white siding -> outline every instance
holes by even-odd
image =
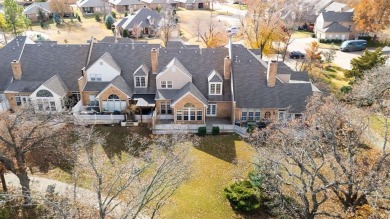
[[[109,82],[111,81],[121,73],[109,65],[105,62],[101,60],[97,60],[94,64],[87,69],[87,80],[90,81],[91,81],[91,75],[95,75],[97,74],[101,75],[101,77],[102,81]]]
[[[192,82],[192,78],[191,78],[185,73],[175,66],[171,66],[171,67],[167,69],[158,76],[156,80],[158,90],[159,89],[161,89],[161,81],[172,81],[173,85],[172,89],[180,89],[184,86],[189,82]]]

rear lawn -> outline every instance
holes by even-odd
[[[241,216],[236,214],[230,206],[223,193],[223,188],[231,183],[235,179],[244,178],[251,169],[251,162],[255,151],[247,144],[235,135],[221,135],[219,136],[205,136],[198,147],[192,149],[191,154],[193,161],[191,174],[188,181],[184,183],[172,197],[172,203],[165,206],[162,210],[162,218],[178,219],[185,218],[203,218],[207,219],[216,218],[240,218]]]

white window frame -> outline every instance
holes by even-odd
[[[172,89],[173,87],[173,81],[162,81],[160,82],[161,84],[161,88],[164,89]]]
[[[257,109],[252,109],[248,108],[250,109],[243,109],[241,112],[241,121],[245,121],[243,122],[249,121],[260,122],[261,120],[261,110]]]
[[[217,104],[208,104],[208,106],[206,112],[206,116],[217,116]],[[212,109],[212,108],[214,108],[214,114]]]
[[[209,95],[222,95],[222,82],[210,82],[209,85]],[[217,87],[219,86],[220,87],[219,92],[216,91],[218,91]],[[214,89],[212,89],[213,87],[214,84]]]
[[[90,94],[89,97],[89,105],[92,106],[98,106],[99,104],[98,105],[98,100],[96,98],[97,95]],[[90,104],[93,102],[95,104]]]
[[[147,86],[146,76],[135,76],[134,85],[136,88],[146,88]],[[142,83],[142,77],[144,81],[143,80],[144,84],[144,86]],[[139,85],[137,85],[138,79],[139,81]]]
[[[173,110],[170,105],[170,102],[168,101],[164,101],[160,103],[160,114],[163,115],[172,115],[173,111]],[[164,109],[164,114],[163,112]],[[169,112],[170,110],[170,114]]]
[[[100,74],[91,74],[91,81],[102,81],[102,75]]]
[[[21,106],[30,105],[28,104],[32,101],[31,100],[29,96],[25,96],[17,95],[19,96],[15,96],[15,102],[17,106]],[[19,99],[19,101],[16,100]],[[18,104],[19,103],[21,104]]]

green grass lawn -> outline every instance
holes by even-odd
[[[385,126],[385,119],[383,117],[375,116],[371,116],[370,119],[370,128],[381,136],[384,136],[386,127]],[[390,128],[390,121],[387,121],[387,123],[390,130]],[[389,129],[388,132],[389,137],[390,135],[390,131]]]
[[[292,39],[303,38],[307,38],[311,37],[312,32],[304,31],[295,31],[292,35]]]
[[[188,181],[183,184],[173,196],[170,204],[166,205],[162,210],[162,218],[178,219],[187,218],[202,218],[209,219],[220,218],[224,219],[241,217],[235,213],[224,196],[223,192],[223,188],[231,183],[233,180],[245,177],[251,168],[251,163],[254,153],[253,149],[243,141],[239,139],[236,135],[221,135],[219,136],[205,136],[198,147],[192,149],[190,155],[194,160],[192,166],[191,175]]]

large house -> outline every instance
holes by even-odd
[[[138,43],[108,43],[91,41],[90,44],[76,45],[59,45],[55,43],[33,44],[24,37],[18,37],[0,50],[0,88],[5,101],[12,108],[22,105],[31,104],[39,111],[50,113],[68,111],[72,109],[76,116],[81,112],[94,110],[106,115],[92,115],[95,121],[104,116],[113,119],[114,114],[126,114],[130,117],[132,109],[137,108],[136,114],[152,124],[154,133],[165,133],[170,130],[177,128],[195,132],[199,126],[218,126],[228,131],[234,131],[236,127],[259,123],[264,120],[275,119],[282,119],[301,116],[306,104],[306,99],[318,90],[312,84],[306,72],[294,72],[282,63],[271,61],[267,63],[261,60],[256,52],[238,44],[230,44],[226,47],[206,49],[188,46],[174,46],[163,48],[156,44]]]
[[[49,19],[49,18],[52,14],[50,7],[49,2],[36,2],[28,6],[24,9],[23,14],[33,22],[39,21],[39,19],[45,20]],[[40,14],[39,15],[39,11],[41,11],[43,16],[43,18],[39,18]]]
[[[107,14],[111,13],[111,8],[109,3],[104,0],[80,0],[76,2],[77,7],[79,8],[82,14],[86,15],[90,14],[99,13]]]
[[[138,35],[138,37],[142,35],[155,35],[159,29],[161,20],[162,20],[162,16],[159,12],[144,7],[136,12],[114,23],[116,29],[121,35],[126,28],[131,35],[135,36]]]
[[[145,3],[140,1],[141,0],[109,0],[109,2],[115,10],[119,11],[120,12],[130,12],[130,13],[138,10],[144,7],[145,5]]]

